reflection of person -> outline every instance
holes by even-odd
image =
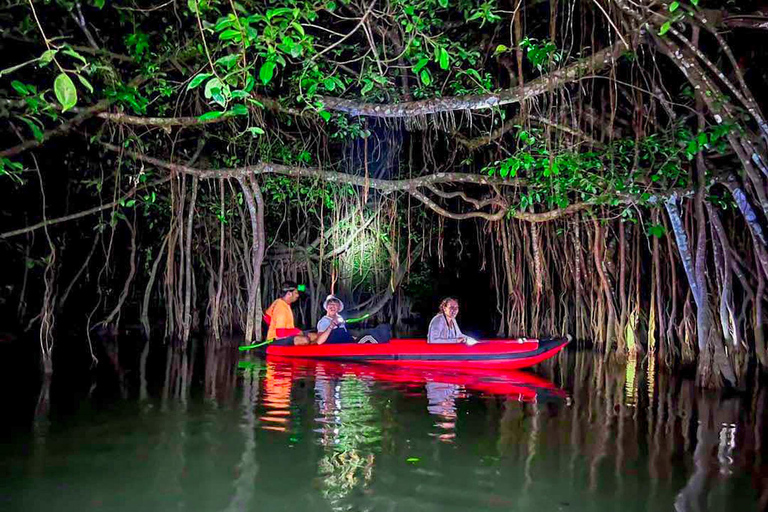
[[[299,296],[298,284],[287,280],[281,287],[281,296],[271,304],[264,314],[264,318],[269,327],[266,339],[276,345],[293,345],[324,344],[331,332],[331,328],[317,333],[309,332],[303,332],[295,327],[291,305],[298,300]]]
[[[456,317],[458,313],[459,307],[458,301],[454,298],[449,297],[444,299],[440,305],[440,312],[431,320],[428,331],[428,343],[436,343],[440,344],[451,343],[465,343],[468,345],[473,345],[478,342],[473,338],[464,335],[461,331],[456,321]]]
[[[440,421],[435,422],[435,426],[441,430],[434,434],[429,434],[435,436],[440,440],[446,442],[451,442],[456,436],[456,421],[457,417],[456,400],[460,395],[462,387],[456,384],[427,381],[425,386],[428,402],[428,409],[429,413],[438,417]]]
[[[323,332],[329,329],[331,330],[327,340],[327,344],[348,343],[354,343],[354,339],[347,329],[345,319],[339,314],[344,308],[342,301],[333,295],[328,295],[323,304],[323,306],[326,311],[326,315],[319,320],[317,324],[317,332]]]

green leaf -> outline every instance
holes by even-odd
[[[214,119],[216,119],[220,117],[224,114],[224,111],[211,111],[206,113],[205,113],[198,117],[198,120],[202,122],[208,121]]]
[[[193,89],[197,87],[204,81],[213,75],[210,73],[201,73],[194,77],[187,87],[187,90]]]
[[[57,52],[57,50],[46,50],[41,56],[39,62],[39,67],[43,67],[49,64],[53,59]]]
[[[330,120],[331,114],[330,112],[323,110],[322,110],[318,112],[318,114],[323,120],[327,122]]]
[[[62,111],[64,112],[74,107],[77,103],[77,92],[74,84],[70,77],[64,73],[60,73],[56,78],[54,82],[54,90],[56,98],[63,107]]]
[[[663,225],[657,224],[651,224],[648,229],[649,236],[650,235],[659,238],[663,237],[666,232],[666,230]]]
[[[274,71],[276,66],[275,62],[268,61],[263,63],[260,69],[259,73],[259,77],[263,84],[266,85],[271,81],[274,75]]]
[[[105,5],[106,0],[94,0],[94,4],[97,8],[101,10]]]
[[[234,15],[230,15],[230,17],[221,18],[216,24],[214,28],[214,32],[220,32],[232,26],[234,19]]]
[[[418,74],[428,63],[429,59],[425,58],[421,58],[413,68],[414,72]]]
[[[215,64],[221,65],[227,68],[227,69],[231,69],[237,62],[241,55],[236,53],[232,53],[234,54],[227,55],[216,60]]]
[[[258,127],[249,127],[246,131],[250,132],[253,137],[255,137],[258,135],[263,135],[265,132],[262,128]]]
[[[691,0],[691,2],[693,5],[698,7],[699,3],[700,0]]]
[[[229,86],[225,84],[218,78],[214,77],[207,82],[204,91],[204,95],[206,99],[212,99],[223,107],[225,107],[226,103],[230,96]]]
[[[245,92],[250,93],[255,85],[255,79],[251,74],[247,76],[245,85],[243,89]]]
[[[669,5],[669,11],[671,12],[675,12],[680,6],[680,2],[678,1],[674,1],[670,4]]]
[[[498,45],[494,52],[495,55],[508,51],[510,49],[505,45],[501,44],[499,45]]]
[[[664,35],[669,31],[671,27],[671,23],[670,21],[666,21],[661,27],[659,33],[659,35]]]
[[[439,5],[444,8],[447,8],[449,3],[448,0],[438,0]]]
[[[447,70],[449,66],[449,55],[447,51],[443,48],[440,48],[439,55],[439,63],[440,67],[444,70]]]
[[[297,22],[293,21],[291,24],[292,27],[303,36],[305,36],[305,32],[302,25],[301,25]]]
[[[35,139],[41,142],[44,140],[44,135],[36,123],[29,119],[25,117],[19,117],[30,129]]]
[[[432,82],[431,75],[427,69],[423,69],[420,73],[420,78],[422,82],[425,86],[429,86]]]
[[[80,82],[90,93],[91,93],[95,92],[92,86],[88,81],[88,80],[81,75],[80,74],[76,74],[76,75]]]
[[[481,10],[477,10],[466,20],[468,21],[472,21],[476,19],[480,18],[484,16],[484,14]]]
[[[241,40],[242,36],[241,32],[237,30],[231,29],[227,29],[219,35],[219,39],[223,41],[230,40]]]
[[[79,60],[84,64],[87,64],[87,60],[80,54],[67,45],[63,50],[63,53]]]
[[[325,87],[328,91],[332,91],[336,88],[336,84],[332,77],[327,77],[323,82]]]
[[[25,96],[30,93],[26,85],[21,82],[17,80],[11,81],[11,85],[16,92],[20,95]]]
[[[189,9],[194,13],[198,13],[198,11],[204,11],[208,9],[208,5],[207,0],[188,0],[187,3]],[[199,5],[199,10],[198,8]]]
[[[245,105],[241,104],[236,104],[231,107],[230,111],[232,115],[239,116],[247,116],[248,114],[248,109]]]
[[[364,85],[361,90],[361,95],[365,95],[372,90],[374,86],[374,82],[366,79]]]

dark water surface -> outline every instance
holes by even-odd
[[[470,374],[371,368],[366,366],[251,359],[227,351],[199,356],[197,365],[184,355],[152,355],[146,371],[104,372],[84,386],[51,385],[49,399],[38,402],[37,390],[22,396],[11,426],[6,422],[0,447],[0,511],[330,511],[622,511],[749,511],[766,509],[768,476],[763,447],[765,390],[729,397],[698,392],[691,380],[649,372],[648,362],[630,361],[629,366],[605,364],[591,352],[568,353],[530,373]]]

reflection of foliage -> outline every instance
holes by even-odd
[[[323,495],[329,500],[336,510],[346,509],[338,503],[338,502],[348,495],[359,484],[367,485],[372,477],[375,458],[373,452],[364,457],[356,450],[348,450],[325,455],[319,462],[320,473],[323,478]]]
[[[343,449],[352,449],[357,447],[375,444],[381,441],[381,429],[377,419],[378,415],[371,402],[369,394],[370,390],[367,384],[356,379],[345,379],[341,384],[340,390],[341,398],[338,414],[341,424],[337,446]]]
[[[369,396],[370,390],[365,383],[353,378],[342,380],[338,387],[339,396],[336,409],[329,414],[333,420],[326,426],[333,431],[326,455],[322,457],[319,463],[319,472],[323,480],[323,494],[331,503],[335,510],[344,510],[349,509],[338,502],[350,494],[353,489],[359,485],[368,485],[372,478],[375,456],[370,450],[372,446],[379,444],[381,440],[381,422]]]

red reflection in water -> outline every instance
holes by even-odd
[[[293,367],[281,365],[268,365],[266,372],[264,383],[264,394],[262,402],[267,410],[265,414],[258,419],[269,424],[262,424],[260,427],[267,430],[288,431],[290,424],[290,415],[291,391],[293,380]]]
[[[428,395],[431,387],[434,392],[436,408],[441,408],[438,404],[441,393],[445,395],[443,398],[450,401],[463,395],[465,389],[486,394],[503,396],[522,402],[534,402],[542,396],[566,397],[566,393],[549,380],[525,371],[465,368],[450,370],[442,369],[409,368],[379,364],[375,365],[272,356],[268,356],[268,366],[274,374],[279,366],[283,375],[290,374],[294,377],[340,378],[346,376],[353,376],[360,379],[390,383],[399,389],[408,392],[411,386],[426,386]],[[267,375],[269,381],[270,370],[268,368]],[[451,408],[450,403],[445,406]],[[455,406],[453,412],[455,418]]]

